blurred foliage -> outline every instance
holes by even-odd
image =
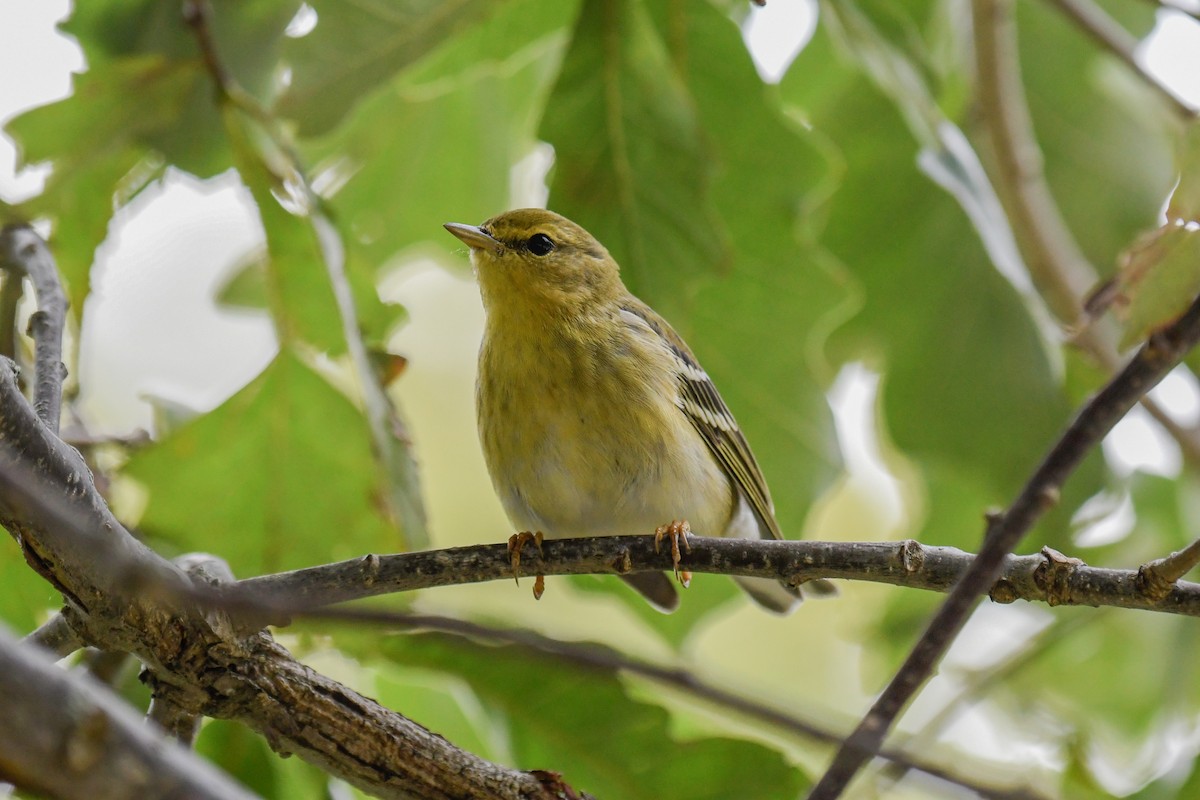
[[[380,299],[379,281],[414,252],[455,251],[439,223],[479,221],[508,207],[531,155],[553,149],[549,204],[595,232],[619,260],[630,288],[665,314],[693,346],[742,423],[772,486],[784,530],[800,536],[815,502],[829,499],[844,471],[826,393],[843,365],[860,361],[881,376],[877,407],[883,456],[904,481],[904,520],[894,535],[975,550],[987,508],[1009,502],[1077,406],[1106,376],[1045,321],[989,178],[990,157],[974,93],[970,9],[964,0],[836,0],[821,5],[817,32],[777,86],[759,78],[736,24],[749,12],[741,3],[670,0],[466,0],[363,4],[331,0],[210,0],[207,23],[228,84],[215,83],[176,2],[100,0],[81,4],[61,27],[78,41],[89,63],[69,98],[26,112],[6,125],[25,162],[53,165],[43,193],[5,212],[46,222],[77,314],[83,312],[95,256],[115,211],[176,169],[203,179],[235,170],[255,201],[264,236],[220,298],[270,315],[281,350],[264,371],[221,405],[129,456],[116,477],[140,483],[149,499],[134,523],[159,546],[217,552],[242,576],[413,546],[424,532],[404,528],[382,499],[400,491],[416,509],[421,491],[410,475],[383,465],[361,373],[350,379],[348,329],[378,352],[406,313]],[[797,797],[820,762],[811,744],[782,746],[774,732],[722,717],[697,734],[694,711],[674,695],[633,693],[616,673],[443,635],[372,637],[342,633],[303,649],[357,659],[360,688],[480,755],[524,768],[553,768],[598,797]],[[1048,182],[1098,281],[1118,274],[1127,345],[1134,345],[1178,314],[1197,289],[1195,231],[1200,181],[1199,127],[1170,118],[1154,94],[1046,2],[1017,4],[1022,75]],[[999,661],[989,710],[1003,735],[1041,746],[1037,772],[1016,757],[977,748],[970,757],[994,760],[983,783],[1034,784],[1053,797],[1195,797],[1197,635],[1190,620],[1128,612],[1052,609],[1073,625],[1070,637],[1044,636]],[[1049,545],[1098,565],[1129,568],[1190,542],[1200,507],[1194,477],[1124,476],[1095,453],[1022,548]],[[795,654],[797,667],[842,658],[830,671],[860,676],[867,696],[876,692],[910,647],[938,598],[893,589],[849,611],[827,601],[799,612],[829,619],[854,655],[815,652],[781,631],[744,658],[748,673],[771,652]],[[650,650],[690,666],[701,638],[721,632],[735,594],[728,581],[702,580],[671,618],[652,612],[615,581],[580,577],[583,599],[623,616],[615,631],[572,618],[572,636],[622,648],[624,631]],[[235,724],[206,724],[196,747],[266,798],[326,794],[326,778]],[[0,549],[0,618],[28,631],[56,601],[11,546]],[[842,720],[862,706],[860,696],[825,694],[789,670],[787,707],[823,707]],[[1096,543],[1086,536],[1095,507],[1107,521],[1120,505],[1132,510],[1132,530]],[[1134,35],[1145,36],[1154,18],[1149,4],[1104,3]],[[1141,743],[1170,741],[1170,754],[1147,768]],[[357,319],[341,319],[337,294],[354,297]],[[822,531],[841,538],[878,539],[874,531]],[[345,276],[328,263],[337,251],[346,256]],[[970,760],[953,755],[958,772],[971,779]]]

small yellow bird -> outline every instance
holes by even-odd
[[[691,528],[702,534],[749,538],[782,538],[764,478],[739,427],[718,392],[685,343],[659,315],[628,291],[609,252],[581,226],[541,208],[507,211],[477,226],[447,222],[446,229],[470,247],[486,313],[486,326],[479,357],[476,399],[479,432],[489,473],[507,515],[519,531],[538,531],[550,538],[638,534],[653,531],[675,537]],[[787,613],[801,601],[799,590],[772,579],[734,578],[762,607]],[[680,599],[664,573],[652,572],[621,576],[660,610],[673,611]],[[814,589],[827,593],[833,588],[821,580]]]

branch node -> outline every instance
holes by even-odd
[[[1018,599],[1018,594],[1011,582],[1006,579],[1000,579],[994,585],[989,593],[989,597],[993,602],[1001,604],[1010,604],[1014,602]]]
[[[1200,539],[1191,542],[1188,546],[1165,557],[1151,561],[1139,567],[1136,580],[1136,586],[1144,595],[1155,602],[1160,602],[1167,597],[1178,580],[1193,569],[1200,561]]]
[[[594,800],[593,796],[584,792],[579,792],[563,781],[561,773],[552,771],[535,769],[528,771],[528,774],[537,780],[549,798],[556,800]]]
[[[925,555],[924,548],[915,539],[908,539],[900,544],[899,553],[900,562],[904,570],[910,574],[918,572],[924,566]]]
[[[1086,564],[1080,559],[1069,557],[1047,546],[1040,551],[1043,561],[1034,571],[1033,578],[1036,585],[1045,593],[1047,604],[1051,606],[1069,604],[1071,600],[1071,591],[1070,582],[1075,569]]]
[[[1138,569],[1136,579],[1136,586],[1141,593],[1156,602],[1160,602],[1168,596],[1175,582],[1168,579],[1155,567],[1155,563],[1141,565]]]
[[[617,574],[627,574],[631,572],[633,566],[630,551],[623,547],[619,552],[617,556],[612,562],[612,566]]]
[[[1061,498],[1061,492],[1058,486],[1048,485],[1041,488],[1038,498],[1040,505],[1043,512],[1052,508],[1060,502]]]
[[[379,555],[371,553],[364,556],[361,560],[361,573],[363,585],[369,587],[374,585],[380,573],[381,563]]]

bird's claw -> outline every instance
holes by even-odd
[[[542,556],[543,533],[539,531],[535,532],[523,531],[509,536],[507,547],[510,558],[512,572],[515,581],[519,584],[519,570],[522,550],[529,542],[533,542],[536,546],[539,556]],[[540,599],[544,591],[544,575],[538,574],[535,578],[535,583],[533,589],[535,599]]]
[[[661,541],[665,538],[670,539],[673,568],[675,576],[685,588],[690,585],[691,573],[685,570],[680,570],[679,566],[681,557],[680,544],[681,538],[686,551],[690,552],[689,536],[690,532],[690,525],[687,520],[676,520],[666,525],[659,526],[655,532],[655,551],[660,552]]]

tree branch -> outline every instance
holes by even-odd
[[[0,734],[0,778],[24,789],[59,798],[77,798],[81,800],[120,800],[131,797],[146,798],[182,797],[217,800],[252,799],[253,795],[203,760],[172,744],[145,724],[123,701],[83,674],[59,670],[43,651],[15,641],[6,630],[0,629]]]
[[[1026,100],[1020,68],[1012,0],[977,0],[972,4],[977,85],[981,118],[993,151],[994,181],[1030,275],[1055,316],[1075,332],[1073,341],[1111,373],[1121,366],[1112,330],[1099,325],[1084,312],[1083,300],[1098,281],[1098,272],[1083,254],[1063,218],[1047,183]],[[1200,468],[1200,435],[1181,425],[1148,397],[1141,398],[1142,405],[1178,444],[1189,463]]]
[[[1044,511],[1057,502],[1062,485],[1087,454],[1145,393],[1149,391],[1200,339],[1200,300],[1196,300],[1177,322],[1153,335],[1126,367],[1085,405],[1058,440],[1007,511],[992,516],[980,553],[950,593],[888,686],[835,756],[834,761],[810,794],[810,800],[832,800],[838,797],[867,760],[874,756],[902,710],[923,685],[965,623],[980,594],[993,585],[1003,570],[1005,559]]]
[[[1170,593],[1181,577],[1193,569],[1200,561],[1200,540],[1196,540],[1183,549],[1168,556],[1149,562],[1138,569],[1138,584],[1148,597],[1163,597]]]
[[[173,704],[182,713],[236,719],[261,734],[276,751],[294,754],[379,797],[549,799],[565,787],[549,773],[526,773],[493,764],[458,748],[409,720],[300,664],[263,632],[245,636],[209,620],[196,605],[194,586],[183,572],[141,545],[115,520],[99,496],[81,459],[42,424],[18,390],[11,362],[0,362],[0,521],[18,539],[28,562],[66,597],[65,617],[82,640],[101,649],[133,653],[146,665],[155,696]]]
[[[923,545],[913,540],[887,542],[764,541],[691,536],[691,552],[681,552],[680,567],[694,573],[752,576],[802,582],[820,577],[859,580],[947,593],[969,569],[977,556],[954,548]],[[403,554],[378,555],[243,580],[226,596],[249,613],[270,613],[277,624],[288,616],[331,604],[404,591],[512,578],[513,574],[506,545],[491,544]],[[1148,595],[1139,584],[1138,571],[1090,567],[1045,547],[1038,555],[1006,556],[990,589],[992,599],[1003,604],[1021,600],[1057,605],[1107,606],[1200,616],[1200,584],[1179,582],[1163,597]],[[545,540],[542,555],[532,550],[523,554],[518,575],[623,574],[630,572],[671,569],[670,555],[655,551],[653,535]]]
[[[686,669],[662,666],[640,660],[600,644],[567,642],[550,638],[529,630],[494,627],[454,618],[357,608],[349,610],[349,615],[335,614],[330,618],[423,630],[437,631],[474,639],[518,646],[580,666],[624,672],[654,681],[736,714],[752,718],[793,735],[827,744],[839,744],[844,737],[820,725],[783,712],[777,705],[768,705],[734,693],[706,681]],[[969,791],[990,800],[1039,800],[1042,796],[1026,788],[996,788],[982,785],[904,752],[886,748],[880,751],[880,757],[905,770],[913,770]]]
[[[1136,53],[1138,40],[1111,18],[1102,8],[1088,0],[1048,0],[1103,48],[1115,56],[1165,99],[1173,111],[1184,121],[1195,120],[1198,115],[1197,110],[1156,77],[1139,62]]]
[[[57,659],[64,658],[84,646],[63,615],[56,614],[45,623],[24,637],[22,641],[39,646],[50,653]]]
[[[211,6],[208,0],[185,0],[184,20],[191,28],[206,67],[218,92],[220,102],[228,104],[257,121],[283,157],[286,167],[282,176],[270,160],[256,154],[263,168],[282,186],[290,187],[305,211],[298,215],[307,221],[333,294],[350,360],[358,385],[369,430],[372,453],[380,468],[382,501],[388,513],[401,529],[409,547],[420,547],[428,543],[428,534],[416,463],[411,451],[411,438],[399,410],[389,397],[367,353],[347,269],[345,244],[337,227],[326,212],[321,198],[313,189],[301,159],[276,119],[240,86],[221,62],[211,24]]]
[[[33,229],[24,225],[10,225],[0,230],[0,259],[12,278],[23,276],[30,278],[34,288],[39,310],[31,316],[29,323],[30,332],[35,342],[35,374],[34,407],[39,417],[56,433],[60,423],[62,386],[65,375],[65,367],[62,362],[62,335],[66,321],[67,301],[62,289],[55,263],[46,245]]]
[[[16,326],[18,309],[24,290],[23,275],[10,269],[4,277],[3,282],[0,286],[0,356],[16,359]]]

